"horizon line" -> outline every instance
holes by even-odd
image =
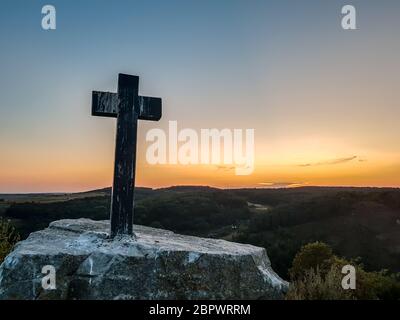
[[[229,190],[252,189],[264,189],[273,190],[290,189],[313,188],[337,188],[360,189],[400,189],[400,187],[386,186],[349,186],[339,185],[335,186],[329,185],[306,185],[296,186],[274,187],[270,187],[266,186],[262,187],[220,187],[209,185],[194,185],[189,184],[185,185],[173,185],[162,187],[135,186],[135,188],[144,188],[153,190],[157,190],[183,187],[200,188],[209,188],[223,190]],[[72,192],[58,191],[49,192],[45,191],[37,192],[15,192],[11,193],[7,192],[0,192],[0,195],[51,195],[72,194],[87,193],[109,189],[113,187],[109,186],[107,187],[102,187],[98,188]]]

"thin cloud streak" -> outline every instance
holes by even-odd
[[[257,184],[270,188],[290,188],[299,187],[307,185],[307,183],[301,182],[262,182]]]
[[[230,166],[218,165],[216,166],[217,170],[221,170],[228,171],[235,170],[236,167],[234,166]]]
[[[357,159],[358,156],[354,156],[350,157],[340,158],[328,160],[314,163],[309,163],[296,165],[299,167],[312,167],[317,166],[334,165],[341,164],[353,161],[353,160]]]

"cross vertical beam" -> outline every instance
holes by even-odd
[[[139,78],[135,76],[119,75],[118,84],[118,98],[119,96],[118,108],[115,154],[114,173],[110,219],[111,225],[111,237],[121,234],[133,235],[133,217],[134,195],[136,152],[138,109],[138,92],[138,84]]]

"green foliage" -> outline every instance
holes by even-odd
[[[303,277],[307,273],[311,270],[315,271],[318,269],[320,273],[325,274],[328,272],[333,262],[334,255],[332,250],[329,246],[324,243],[320,242],[315,242],[304,245],[301,249],[296,255],[293,261],[292,267],[289,272],[292,279],[298,279]]]
[[[379,272],[368,272],[364,270],[362,265],[356,260],[349,261],[333,254],[332,249],[324,243],[317,242],[304,245],[294,258],[293,265],[290,271],[292,281],[286,299],[293,300],[340,300],[344,299],[371,300],[381,299],[390,300],[396,300],[400,299],[400,286],[399,275],[391,274],[384,270]],[[341,273],[342,267],[346,265],[351,265],[355,267],[356,271],[356,290],[344,290],[341,285],[344,274]]]
[[[289,276],[288,271],[291,266],[293,258],[300,248],[303,243],[296,238],[293,232],[286,228],[280,228],[271,232],[267,231],[260,233],[254,233],[244,229],[232,240],[236,242],[248,243],[266,248],[269,257],[273,268],[280,276],[287,279]]]
[[[363,270],[362,266],[357,266],[357,288],[354,293],[355,297],[362,300],[374,300],[378,299],[387,300],[400,300],[400,278],[399,274],[391,274],[384,270],[377,272],[367,272]]]
[[[89,197],[65,201],[63,202],[37,203],[14,203],[7,209],[5,214],[8,218],[17,219],[18,223],[17,224],[21,236],[25,237],[35,230],[46,228],[51,221],[62,219],[89,218],[95,220],[103,220],[109,218],[109,197]]]
[[[249,219],[250,215],[246,201],[241,198],[222,191],[207,191],[202,193],[190,191],[170,192],[166,191],[138,202],[135,208],[135,223],[159,227],[186,234],[190,234],[206,236],[210,234],[212,230],[239,223],[241,221]]]
[[[202,192],[178,189],[178,191],[162,190],[156,192],[146,189],[140,189],[136,196],[134,217],[135,223],[159,228],[163,228],[186,234],[209,236],[215,230],[239,223],[250,218],[250,214],[246,202],[243,198],[221,190],[207,189]],[[61,219],[72,219],[84,217],[95,220],[109,220],[110,200],[110,195],[102,196],[81,198],[60,202],[39,203],[29,202],[12,204],[5,213],[8,218],[17,219],[20,232],[25,238],[30,232],[47,227],[50,222]]]
[[[2,262],[7,255],[12,249],[15,244],[15,243],[19,241],[19,236],[16,231],[15,229],[7,220],[0,218],[0,263],[3,263]]]
[[[286,295],[286,300],[346,300],[353,299],[352,293],[348,290],[345,290],[341,287],[342,275],[336,266],[331,266],[324,275],[319,268],[305,270],[302,277],[295,280],[290,285],[288,293]]]
[[[360,257],[364,264],[365,270],[371,271],[386,268],[393,272],[400,272],[400,254],[395,248],[400,245],[398,234],[400,215],[400,189],[348,188],[296,188],[287,190],[236,190],[234,193],[246,198],[249,202],[262,203],[271,207],[267,212],[253,214],[246,225],[246,229],[242,228],[237,241],[265,247],[271,259],[273,266],[280,275],[286,278],[294,256],[301,246],[307,243],[318,241],[329,244],[333,249],[341,255],[349,258]]]
[[[260,214],[254,216],[250,224],[251,231],[256,232],[264,230],[273,230],[282,227],[292,226],[318,220],[328,219],[332,217],[345,216],[350,214],[354,199],[348,194],[338,196],[337,194],[329,194],[322,197],[316,197],[301,201],[295,200],[292,202],[278,204],[269,214]]]

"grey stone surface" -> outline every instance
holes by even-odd
[[[270,265],[265,249],[258,247],[219,240],[180,235],[164,230],[135,225],[134,229],[137,239],[126,236],[113,239],[108,239],[109,222],[80,219],[54,221],[47,229],[33,233],[25,240],[20,242],[0,267],[0,299],[280,299],[289,285],[275,274]],[[41,285],[43,276],[41,268],[46,265],[53,265],[56,270],[56,290],[44,290]]]

